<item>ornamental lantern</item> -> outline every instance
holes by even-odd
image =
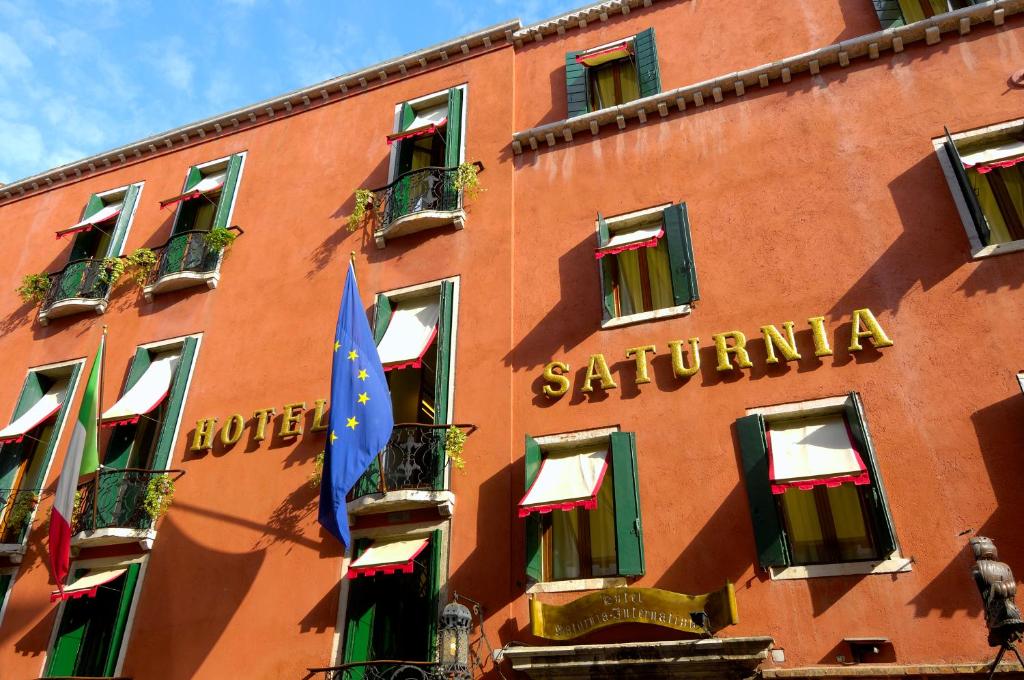
[[[446,680],[473,680],[469,665],[469,636],[472,625],[472,618],[470,610],[465,606],[456,602],[452,602],[445,606],[440,617],[439,638],[439,656],[440,676]]]

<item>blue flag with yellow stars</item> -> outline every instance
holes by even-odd
[[[354,270],[350,264],[347,276],[332,346],[333,351],[328,438],[323,466],[318,520],[323,527],[348,547],[350,541],[346,502],[346,495],[384,447],[391,435],[394,423],[389,389],[371,330],[359,296]]]

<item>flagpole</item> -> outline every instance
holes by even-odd
[[[356,274],[355,255],[355,251],[350,251],[350,264],[354,275]]]
[[[97,399],[96,422],[96,441],[97,449],[99,446],[99,439],[101,428],[103,396],[103,372],[105,361],[106,343],[107,331],[108,327],[105,323],[102,328],[101,347],[100,346]],[[93,529],[96,528],[98,521],[99,485],[102,468],[102,464],[99,464],[94,475],[93,486]]]

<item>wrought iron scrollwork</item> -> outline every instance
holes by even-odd
[[[444,483],[444,468],[446,464],[445,447],[447,425],[432,425],[400,424],[395,426],[387,444],[350,492],[350,500],[369,494],[400,490],[441,490]]]
[[[133,468],[120,469],[101,469],[89,480],[79,485],[78,490],[80,495],[76,507],[73,524],[73,533],[109,528],[148,530],[152,523],[152,519],[145,507],[145,500],[149,483],[156,476],[169,473],[184,473],[178,470],[148,470]]]
[[[169,275],[184,272],[206,273],[215,271],[219,265],[221,250],[211,248],[206,244],[205,235],[209,232],[202,230],[192,230],[173,235],[159,250],[158,260],[151,276],[151,283]]]
[[[439,680],[443,677],[439,672],[436,664],[431,662],[399,661],[386,660],[380,661],[355,662],[339,666],[307,669],[309,673],[303,680]]]
[[[69,263],[60,271],[50,275],[50,284],[42,303],[42,309],[47,310],[55,304],[64,300],[79,298],[90,299],[104,299],[109,291],[109,284],[99,277],[104,268],[102,259],[81,259]]]
[[[379,228],[384,228],[404,216],[426,211],[458,211],[460,200],[460,192],[454,183],[458,170],[458,166],[450,168],[440,167],[430,167],[414,170],[403,174],[387,186],[373,190],[373,205]]]

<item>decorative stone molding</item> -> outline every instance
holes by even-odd
[[[540,42],[547,36],[555,34],[564,35],[566,31],[578,28],[585,28],[588,22],[607,21],[615,14],[628,15],[632,9],[645,7],[649,7],[657,0],[610,0],[578,9],[516,30],[513,34],[513,39],[517,48],[528,42]]]
[[[991,662],[986,663],[908,665],[904,664],[835,666],[822,666],[786,669],[776,668],[765,668],[760,675],[765,679],[855,678],[866,680],[883,680],[891,678],[927,678],[940,677],[950,680],[957,678],[986,677],[991,669]],[[1024,674],[1018,664],[1001,663],[996,672],[997,677],[1012,672],[1016,678]]]

